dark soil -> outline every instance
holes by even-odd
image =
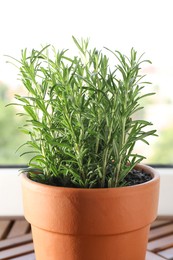
[[[151,180],[152,178],[152,176],[150,174],[146,173],[143,171],[141,171],[133,169],[132,171],[128,173],[129,174],[125,177],[124,181],[126,182],[126,186],[130,186],[144,183]]]
[[[131,186],[141,184],[150,181],[152,178],[152,176],[144,171],[132,169],[127,175],[119,184],[120,187],[127,186]],[[66,176],[66,178],[62,184],[62,180],[59,178],[54,176],[50,178],[46,179],[44,174],[35,174],[34,176],[34,180],[32,177],[31,179],[37,182],[46,184],[54,186],[65,187],[80,188],[80,186],[78,186],[72,182],[70,176]],[[113,164],[110,164],[108,169],[107,172],[107,176],[110,177],[112,173]],[[95,185],[91,188],[100,188],[100,183],[95,183]],[[108,188],[108,182],[106,179],[105,183],[105,187],[103,188]]]

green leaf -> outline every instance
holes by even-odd
[[[80,45],[76,38],[73,36],[72,37],[74,42],[82,54],[85,55],[85,51],[84,50]]]

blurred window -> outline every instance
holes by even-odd
[[[91,0],[85,1],[75,0],[71,1],[66,0],[62,1],[51,0],[47,1],[37,1],[31,0],[27,2],[22,0],[1,0],[0,5],[0,114],[0,165],[23,164],[27,163],[29,158],[27,156],[19,157],[20,152],[14,152],[27,138],[18,130],[18,126],[22,124],[23,119],[14,115],[18,112],[15,107],[4,107],[14,99],[14,93],[22,93],[23,89],[21,84],[17,79],[17,69],[6,62],[9,59],[3,55],[10,55],[16,58],[20,59],[20,51],[26,47],[31,50],[33,48],[40,48],[41,45],[52,44],[58,49],[73,49],[72,34],[79,39],[89,37],[91,46],[100,49],[105,46],[111,49],[118,50],[128,55],[132,46],[137,50],[139,55],[145,52],[145,58],[152,60],[152,65],[148,65],[143,68],[142,73],[147,74],[146,81],[152,82],[152,86],[147,86],[157,94],[148,98],[143,104],[146,112],[140,115],[150,121],[154,124],[154,129],[157,129],[159,137],[149,139],[150,146],[139,143],[136,148],[147,157],[146,163],[163,164],[173,164],[173,53],[173,37],[171,36],[173,20],[172,11],[172,0],[150,1],[127,0],[115,1],[111,0],[103,1],[95,1]]]

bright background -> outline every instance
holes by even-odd
[[[1,137],[0,144],[0,164],[6,164],[25,163],[25,159],[20,159],[18,153],[16,156],[15,151],[23,138],[17,129],[18,122],[14,119],[16,111],[12,111],[4,107],[13,97],[14,93],[22,91],[21,84],[17,79],[17,75],[18,71],[11,65],[5,62],[9,59],[3,55],[10,55],[20,59],[21,49],[26,48],[30,49],[36,48],[49,43],[54,45],[57,49],[68,48],[73,49],[72,35],[79,39],[89,37],[91,45],[100,49],[105,46],[128,54],[132,46],[141,54],[145,51],[145,58],[152,60],[152,65],[144,68],[144,72],[147,73],[147,79],[153,83],[152,90],[156,91],[157,95],[149,99],[148,103],[145,103],[146,112],[144,116],[154,124],[154,128],[158,130],[159,138],[152,139],[149,147],[139,145],[139,148],[148,159],[148,162],[153,163],[173,164],[173,125],[172,121],[173,117],[173,46],[172,28],[173,22],[173,16],[172,14],[173,0],[147,0],[143,1],[137,0],[123,0],[115,1],[107,0],[100,1],[64,0],[58,1],[52,0],[46,1],[32,0],[28,1],[24,0],[1,0],[0,3],[0,133]]]

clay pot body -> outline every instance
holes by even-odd
[[[145,165],[139,165],[138,167],[149,173],[153,176],[152,180],[143,184],[128,187],[103,189],[102,188],[94,189],[82,189],[55,187],[37,183],[30,180],[23,174],[22,179],[24,210],[25,216],[29,223],[31,223],[36,256],[36,260],[132,260],[145,260],[146,249],[150,224],[155,220],[157,213],[159,189],[159,177],[155,170]]]

